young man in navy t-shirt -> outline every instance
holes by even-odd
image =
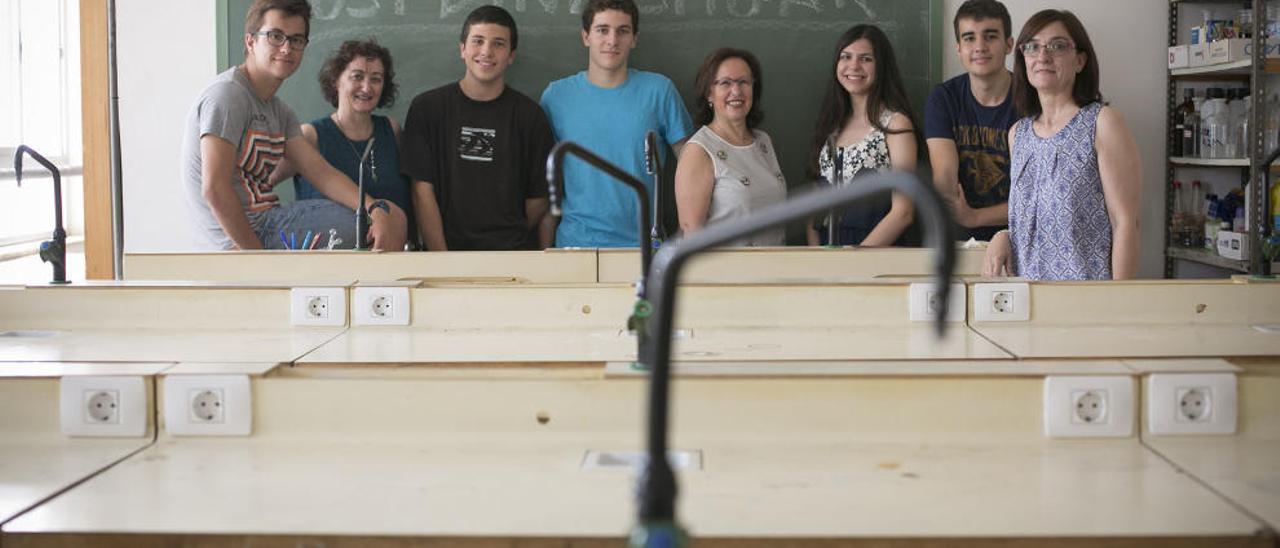
[[[997,0],[967,0],[958,10],[953,22],[957,43],[957,54],[966,72],[939,85],[931,92],[925,107],[925,135],[933,171],[934,184],[951,204],[956,221],[960,226],[958,237],[988,240],[1008,223],[1007,203],[1010,183],[1010,168],[1007,132],[1017,119],[1011,92],[1012,75],[1005,67],[1006,58],[1013,50],[1010,16],[1005,6]]]

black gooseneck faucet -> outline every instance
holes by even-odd
[[[653,254],[652,245],[651,204],[647,188],[642,181],[572,141],[562,141],[553,148],[547,159],[546,174],[549,186],[549,198],[552,216],[561,217],[560,198],[563,187],[565,156],[570,155],[575,156],[611,176],[635,191],[639,204],[639,243],[641,259],[641,272],[636,284],[637,301],[627,323],[628,329],[636,333],[637,339],[638,363],[649,363],[646,354],[649,348],[648,323],[651,307],[646,297],[647,293],[646,273],[649,272]]]
[[[653,245],[660,245],[669,238],[664,221],[664,191],[662,183],[662,167],[659,157],[657,132],[651,130],[646,133],[644,144],[645,167],[648,174],[652,175],[654,187],[654,206],[653,223],[651,232]]]
[[[831,210],[845,207],[856,201],[886,190],[897,190],[912,197],[927,227],[940,304],[935,317],[939,338],[945,333],[946,303],[955,260],[955,250],[950,233],[952,222],[949,211],[931,184],[925,184],[911,174],[898,172],[870,176],[853,185],[838,186],[809,193],[758,211],[748,217],[710,226],[689,236],[666,243],[655,256],[648,279],[648,294],[656,299],[652,317],[651,351],[646,354],[654,359],[648,363],[650,373],[647,436],[647,463],[639,484],[639,525],[631,532],[631,546],[679,546],[685,543],[685,536],[675,519],[676,481],[667,454],[671,345],[676,302],[675,295],[680,273],[689,258],[699,253],[771,227]]]
[[[65,284],[69,283],[66,277],[66,234],[63,224],[60,172],[53,163],[34,150],[25,145],[19,145],[16,150],[14,158],[15,179],[20,187],[23,175],[23,153],[30,156],[48,170],[52,175],[54,186],[55,216],[55,226],[52,240],[41,243],[39,254],[42,261],[51,263],[53,270],[53,284]]]
[[[364,204],[365,193],[364,188],[364,179],[365,165],[374,144],[374,138],[370,137],[358,163],[358,203],[356,209],[356,233],[355,250],[368,250],[367,234],[370,220],[370,213]],[[320,238],[318,233],[315,238]]]

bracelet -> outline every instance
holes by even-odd
[[[371,216],[374,209],[382,209],[385,213],[390,214],[390,206],[385,200],[379,199],[372,202],[367,208],[367,213]]]

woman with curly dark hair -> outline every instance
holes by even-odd
[[[393,202],[406,213],[408,227],[416,227],[409,184],[400,173],[398,147],[401,129],[397,122],[385,116],[371,114],[374,110],[392,105],[398,93],[390,50],[371,40],[345,42],[325,60],[318,78],[323,97],[337,109],[332,113],[301,126],[303,135],[314,144],[329,163],[355,181],[359,180],[360,172],[363,166],[365,191],[372,197]],[[324,198],[310,182],[300,175],[296,176],[290,166],[283,164],[273,175],[274,182],[293,176],[297,200]],[[371,138],[374,142],[369,155],[361,167],[360,159]],[[412,247],[416,244],[415,230],[408,230],[408,241]]]

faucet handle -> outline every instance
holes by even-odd
[[[39,249],[39,255],[42,261],[51,263],[55,265],[65,264],[65,244],[55,239],[42,242]]]

